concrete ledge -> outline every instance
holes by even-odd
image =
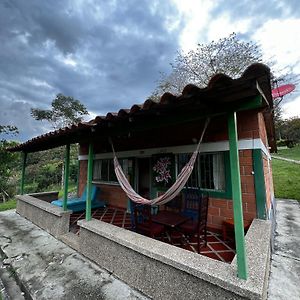
[[[58,199],[58,196],[59,192],[55,191],[52,191],[48,192],[44,192],[36,193],[28,194],[31,196],[47,202],[50,203],[54,200]]]
[[[253,229],[249,230],[247,236],[247,251],[249,255],[249,263],[252,264],[249,269],[249,277],[247,281],[237,278],[236,273],[236,265],[223,263],[173,246],[97,220],[88,221],[82,220],[77,223],[81,226],[79,241],[79,251],[135,288],[141,291],[150,297],[158,299],[264,299],[264,284],[258,281],[265,282],[269,258],[266,254],[269,250],[269,244],[260,242],[264,239],[270,242],[270,223],[256,219],[253,223]],[[252,245],[253,241],[257,245]],[[255,262],[255,257],[259,258]]]
[[[36,198],[31,195],[16,195],[17,201],[17,206],[16,211],[22,216],[28,219],[35,224],[48,232],[56,237],[65,234],[69,231],[69,227],[70,217],[71,211],[63,211],[62,208],[52,205],[45,201]]]

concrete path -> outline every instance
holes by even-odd
[[[10,275],[14,275],[23,285],[23,292],[28,293],[32,299],[78,299],[82,300],[87,299],[148,299],[98,266],[69,247],[30,222],[16,214],[14,210],[4,212],[0,212],[0,243],[2,255],[6,257],[3,261],[4,265],[11,267],[10,271]],[[23,297],[20,291],[18,295],[10,295],[11,299],[22,299]],[[12,290],[11,283],[7,283],[8,287],[7,292],[10,294],[9,288]],[[2,280],[5,284],[4,276],[0,273]]]
[[[270,156],[275,159],[281,160],[294,163],[296,164],[300,164],[300,161],[298,160],[291,159],[278,156],[274,155]]]
[[[269,284],[268,299],[270,300],[285,299],[291,300],[295,299],[300,300],[300,202],[295,200],[279,199],[276,202],[276,221],[275,244],[275,250],[272,256]]]

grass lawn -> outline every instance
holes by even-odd
[[[13,199],[11,200],[10,200],[4,203],[0,203],[0,211],[3,211],[16,208],[16,201],[17,200]]]
[[[275,197],[280,198],[292,199],[296,199],[300,202],[300,165],[272,158],[272,162],[273,176],[275,193]],[[292,153],[289,157],[295,159],[295,154]],[[285,150],[294,152],[292,147],[292,149],[287,149]],[[283,156],[288,158],[288,155]],[[300,149],[298,146],[298,152]],[[300,156],[299,159],[300,161]]]
[[[300,145],[296,145],[295,147],[291,148],[284,149],[280,150],[277,151],[279,152],[273,155],[275,155],[296,160],[299,160],[300,162]]]

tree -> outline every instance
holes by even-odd
[[[17,143],[12,141],[8,141],[5,139],[1,139],[0,142],[0,201],[6,202],[5,201],[16,193],[16,186],[18,175],[17,177],[17,172],[19,161],[19,157],[18,153],[11,153],[6,150],[8,148],[13,147],[17,145]],[[18,133],[17,127],[9,125],[0,125],[0,134],[5,134],[7,135],[12,134],[14,135]]]
[[[170,74],[161,74],[157,87],[150,98],[156,100],[165,92],[169,92],[176,95],[180,94],[185,86],[191,83],[201,87],[206,87],[211,77],[218,73],[224,73],[233,78],[239,77],[249,65],[253,63],[262,62],[267,64],[271,67],[275,66],[275,61],[264,61],[259,45],[251,41],[247,42],[240,40],[234,32],[227,37],[205,44],[198,44],[197,48],[186,53],[179,52],[174,63],[171,63],[172,70]],[[272,74],[271,83],[273,87],[276,82],[284,82],[288,80],[295,81],[297,76],[284,73],[284,70],[277,70],[281,75]]]
[[[58,185],[59,181],[63,187],[64,175],[64,166],[63,161],[65,150],[62,146],[58,148],[52,149],[45,151],[40,155],[37,153],[32,153],[28,161],[29,166],[28,166],[27,171],[31,180],[27,189],[33,192],[41,191],[53,185]],[[65,96],[62,94],[58,94],[52,102],[51,105],[51,110],[31,109],[31,116],[38,121],[47,121],[52,125],[53,129],[57,129],[81,122],[84,116],[89,114],[86,108],[80,101],[69,96]],[[71,145],[70,162],[70,168],[72,172],[70,175],[73,180],[77,175],[78,165],[77,163],[78,149],[77,145]]]
[[[89,114],[86,108],[80,101],[73,98],[69,96],[65,96],[62,94],[57,94],[57,95],[51,104],[52,108],[51,110],[46,110],[35,108],[31,108],[31,115],[34,119],[42,121],[45,120],[49,122],[55,130],[57,129],[81,122],[84,116]]]
[[[0,134],[18,134],[19,132],[17,127],[12,125],[0,125]]]
[[[288,119],[282,120],[280,128],[281,139],[296,142],[294,143],[299,143],[300,141],[300,118],[298,117],[293,117]]]
[[[224,73],[233,78],[240,76],[243,71],[251,64],[257,62],[263,62],[262,53],[258,45],[253,42],[245,42],[238,39],[237,35],[234,33],[229,36],[206,44],[198,44],[196,50],[190,50],[187,54],[179,52],[175,60],[175,63],[171,63],[172,70],[170,74],[162,74],[157,87],[152,97],[156,98],[165,92],[170,92],[174,94],[180,94],[185,86],[190,83],[192,83],[200,87],[205,87],[212,76],[218,73]]]

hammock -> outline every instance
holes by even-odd
[[[207,119],[202,133],[198,144],[195,150],[187,164],[183,167],[176,180],[174,184],[162,195],[154,199],[150,200],[143,197],[134,191],[122,169],[116,156],[112,142],[111,142],[114,158],[114,163],[115,173],[119,183],[121,187],[128,197],[134,202],[139,204],[152,205],[162,205],[170,201],[176,197],[180,192],[183,188],[188,180],[193,170],[194,165],[198,154],[203,137],[209,122],[209,119]]]

